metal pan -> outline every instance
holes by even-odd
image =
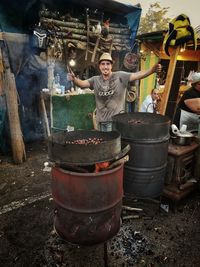
[[[182,146],[190,145],[194,140],[194,135],[192,133],[182,134],[180,133],[175,136],[171,136],[171,139],[174,144],[179,145],[184,145]]]
[[[147,141],[150,140],[161,139],[159,140],[169,139],[169,133],[170,121],[168,117],[158,114],[142,112],[133,112],[129,113],[123,113],[113,116],[113,124],[114,130],[120,131],[122,139],[133,140],[143,140]]]
[[[117,131],[107,132],[103,132],[91,130],[78,130],[76,131],[68,132],[64,131],[55,133],[54,132],[48,140],[48,154],[49,160],[59,164],[68,164],[87,165],[94,164],[100,162],[111,161],[120,154],[121,150],[121,134]],[[82,139],[88,139],[90,138],[100,138],[104,141],[98,144],[88,144],[90,145],[82,144],[71,144],[67,142]]]

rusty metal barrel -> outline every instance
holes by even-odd
[[[52,193],[55,206],[55,212],[54,221],[55,229],[59,236],[68,242],[80,245],[93,245],[104,242],[111,238],[119,231],[121,210],[123,193],[123,169],[124,165],[122,164],[115,168],[97,173],[85,173],[73,172],[57,167],[52,167]]]
[[[129,160],[124,167],[124,181],[123,185],[125,194],[131,194],[137,197],[152,198],[157,197],[162,194],[162,192],[164,185],[164,180],[166,172],[168,152],[169,131],[170,125],[170,121],[168,117],[157,114],[149,113],[136,112],[134,113],[126,113],[115,115],[113,118],[113,127],[121,133],[122,142],[128,142],[131,147],[129,154]]]

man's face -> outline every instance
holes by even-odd
[[[159,98],[159,90],[156,89],[154,90],[153,91],[151,95],[152,95],[152,99],[154,100],[158,100]]]
[[[100,62],[99,67],[100,70],[102,75],[105,76],[109,76],[111,74],[112,68],[112,63],[109,61],[104,60]]]

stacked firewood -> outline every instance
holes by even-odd
[[[64,16],[60,16],[59,12],[53,12],[46,10],[42,10],[40,13],[40,23],[41,27],[49,32],[50,38],[53,36],[60,40],[69,46],[71,45],[79,49],[85,50],[88,46],[88,40],[87,17],[84,22],[77,18],[73,18],[68,14]],[[110,22],[109,25],[109,33],[107,37],[102,36],[102,40],[106,41],[112,39],[113,43],[112,50],[119,51],[126,50],[130,50],[130,35],[131,33],[128,25],[118,24]],[[90,41],[93,40],[95,46],[95,36],[96,38],[102,33],[96,33],[94,28],[94,32],[91,31],[91,37]],[[102,24],[104,22],[99,22]],[[103,29],[103,25],[102,26]]]

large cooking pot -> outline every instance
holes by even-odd
[[[48,156],[50,160],[59,164],[68,164],[87,165],[94,164],[100,162],[111,161],[120,155],[121,155],[121,134],[117,131],[107,132],[103,132],[91,130],[77,130],[69,132],[63,131],[55,133],[52,133],[51,137],[48,140]],[[102,142],[94,144],[93,143],[85,144],[77,144],[73,142],[80,140],[89,140],[94,139],[100,139]]]
[[[186,133],[178,133],[174,136],[171,136],[171,139],[174,144],[179,145],[190,145],[194,139],[194,135],[192,133],[188,132]]]
[[[170,121],[168,117],[167,116],[163,116],[159,114],[156,114],[144,112],[133,112],[129,113],[123,113],[113,116],[113,129],[119,131],[121,134],[122,138],[126,138],[127,140],[129,139],[133,141],[142,140],[150,141],[155,139],[158,140],[169,139],[169,131]]]

